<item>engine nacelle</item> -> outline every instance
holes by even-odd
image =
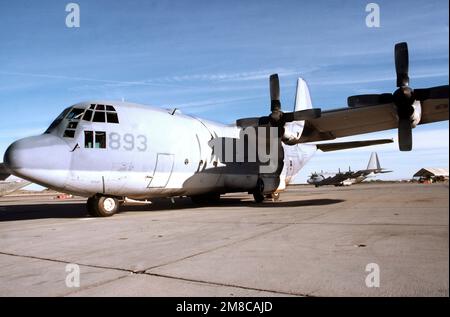
[[[413,104],[412,106],[414,109],[414,111],[410,118],[411,120],[411,124],[412,128],[414,128],[420,123],[422,111],[421,105],[420,101],[416,100]]]
[[[305,125],[304,121],[295,121],[293,122],[289,122],[285,124],[284,129],[284,133],[282,137],[283,142],[288,145],[293,145],[298,143],[300,139]]]

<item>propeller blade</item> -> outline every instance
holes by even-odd
[[[407,44],[406,42],[402,42],[395,45],[395,65],[397,77],[397,87],[408,86],[409,84],[409,75],[408,77],[409,69],[409,57]]]
[[[272,74],[270,77],[270,87],[271,107],[271,111],[278,110],[282,109],[281,108],[280,97],[280,92],[279,79],[278,74]]]
[[[356,107],[367,106],[373,106],[383,104],[385,104],[393,102],[393,98],[392,94],[388,93],[383,93],[385,94],[375,94],[357,95],[351,96],[347,98],[347,102],[348,106],[352,108]]]
[[[411,123],[409,118],[400,118],[399,120],[398,131],[398,135],[399,147],[400,151],[411,151],[412,147],[412,130]]]
[[[309,120],[319,118],[321,115],[321,109],[319,108],[315,108],[313,109],[308,109],[299,111],[283,113],[283,121],[286,122],[298,121],[305,120]]]
[[[449,97],[449,85],[444,85],[442,86],[438,86],[429,88],[419,89],[415,89],[414,92],[415,99],[418,100],[423,101],[429,99],[448,99]]]

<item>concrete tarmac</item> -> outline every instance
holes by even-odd
[[[197,207],[186,198],[156,200],[152,206],[124,207],[121,213],[109,218],[94,218],[86,216],[85,199],[54,200],[52,196],[8,196],[0,198],[0,296],[449,296],[449,196],[447,184],[362,184],[344,188],[295,186],[282,193],[280,201],[257,204],[247,194],[227,194],[217,205]],[[78,264],[80,269],[80,287],[66,287],[66,264]],[[366,266],[374,262],[379,269],[379,287],[368,287],[365,281],[377,281],[366,277],[376,271],[366,271]]]

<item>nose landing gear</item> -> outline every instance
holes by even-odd
[[[119,202],[116,198],[112,197],[98,196],[92,196],[87,201],[87,209],[89,214],[94,217],[109,217],[113,215],[119,211]]]

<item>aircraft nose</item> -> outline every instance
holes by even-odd
[[[62,188],[64,186],[70,166],[70,147],[60,138],[50,134],[45,134],[18,140],[11,144],[7,149],[4,155],[4,162],[7,167],[14,175],[48,187]]]

